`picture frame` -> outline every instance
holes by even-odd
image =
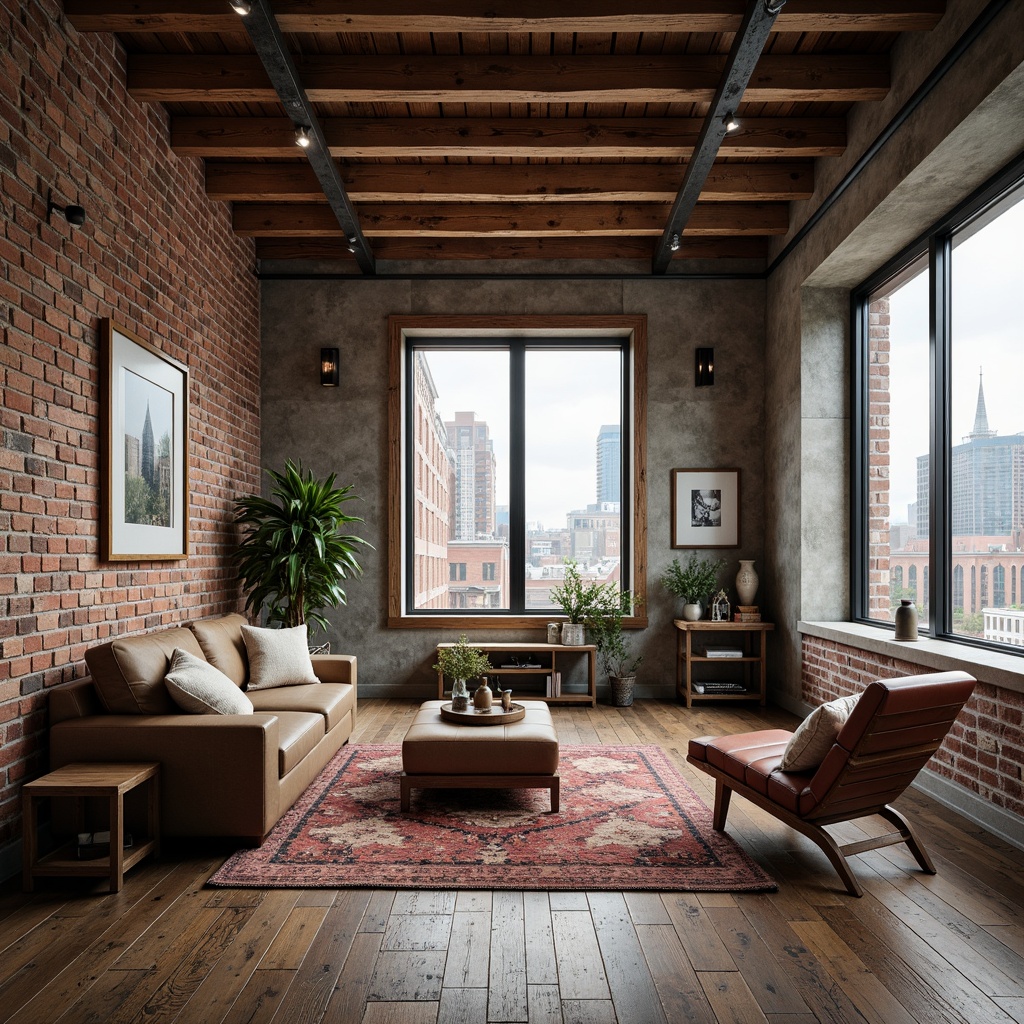
[[[671,548],[727,548],[740,546],[740,469],[672,469],[671,474]]]
[[[188,472],[189,368],[139,338],[111,317],[100,321],[101,383],[101,558],[105,561],[183,560],[188,557],[189,476]]]

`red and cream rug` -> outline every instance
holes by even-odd
[[[367,887],[444,889],[772,891],[776,884],[727,834],[714,832],[710,812],[658,746],[563,746],[560,753],[561,811],[552,815],[546,790],[414,790],[410,813],[399,809],[400,746],[394,745],[346,745],[283,817],[261,848],[238,851],[211,877],[209,885],[228,887]]]

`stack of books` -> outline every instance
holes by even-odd
[[[758,606],[736,606],[733,617],[733,621],[743,623],[762,621]]]
[[[737,659],[743,657],[743,652],[741,648],[729,646],[709,646],[703,647],[704,657],[718,659]]]
[[[561,672],[557,672],[546,676],[546,697],[556,697],[561,696]]]
[[[717,681],[705,681],[692,683],[692,688],[695,693],[702,694],[722,694],[743,693],[747,692],[745,686],[739,682]]]

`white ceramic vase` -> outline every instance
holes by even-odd
[[[561,635],[562,644],[568,646],[581,646],[585,644],[585,626],[581,623],[569,623],[567,622],[562,624]]]
[[[753,605],[759,582],[759,578],[754,568],[754,560],[739,560],[740,567],[735,580],[735,585],[738,598],[738,604],[746,606]]]
[[[699,602],[685,603],[682,608],[681,617],[687,621],[697,621],[701,618],[702,612],[702,608]]]

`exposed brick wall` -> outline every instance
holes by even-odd
[[[111,35],[80,35],[68,25],[56,0],[0,4],[0,164],[2,215],[0,239],[0,656],[0,850],[20,835],[19,783],[46,770],[46,689],[84,673],[83,651],[100,639],[238,608],[239,591],[226,560],[232,499],[259,488],[259,305],[252,244],[232,236],[229,207],[206,199],[201,162],[170,153],[167,115],[162,108],[136,104],[125,93],[125,52]],[[103,564],[98,558],[99,476],[99,319],[112,315],[138,336],[190,367],[190,556],[187,561]],[[87,209],[87,224],[73,229],[58,212],[47,225],[46,200],[50,186],[58,203],[79,203]]]
[[[997,806],[1024,817],[1024,783],[1021,776],[1024,763],[1024,694],[980,682],[929,766],[935,772],[959,784]],[[921,666],[814,637],[803,636],[803,700],[815,705],[862,690],[873,680],[922,673]]]

